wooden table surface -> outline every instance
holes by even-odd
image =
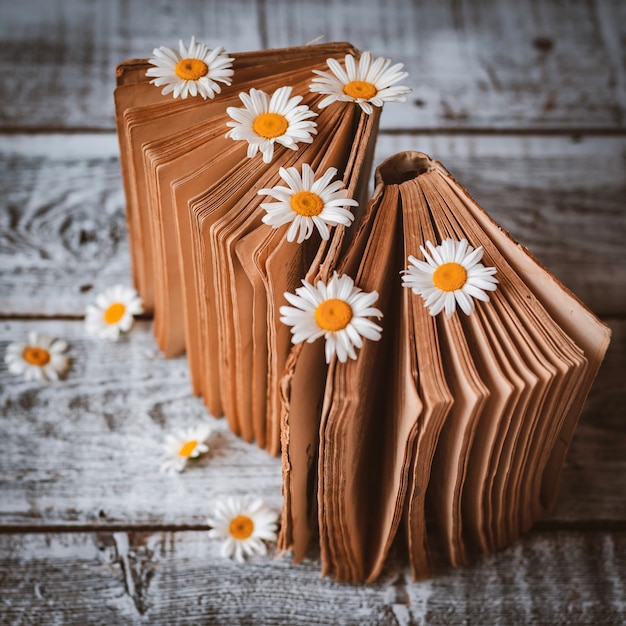
[[[626,338],[626,3],[619,0],[558,1],[452,0],[325,0],[315,4],[297,0],[166,1],[130,0],[3,0],[0,9],[0,351],[33,329],[68,339],[72,366],[65,381],[47,384],[24,382],[0,363],[0,624],[156,624],[421,625],[428,624],[623,624],[626,620]],[[114,67],[121,59],[149,56],[155,45],[174,45],[192,35],[233,52],[303,44],[323,35],[326,41],[343,40],[406,64],[413,92],[405,104],[391,104],[384,110],[375,163],[400,150],[419,149],[442,161],[487,211],[613,328],[613,341],[585,408],[568,457],[555,510],[527,535],[505,550],[458,570],[444,568],[429,580],[413,583],[402,551],[395,548],[379,581],[368,586],[339,584],[320,576],[316,554],[297,566],[287,557],[255,557],[242,566],[219,557],[219,545],[207,539],[206,519],[217,496],[255,492],[278,510],[281,502],[280,462],[231,435],[224,421],[207,417],[200,399],[191,396],[185,359],[163,360],[154,344],[150,319],[142,319],[120,343],[105,343],[86,336],[82,316],[95,294],[116,283],[130,283],[129,255],[113,113]],[[179,477],[158,474],[161,443],[171,430],[208,420],[214,425],[210,453]]]

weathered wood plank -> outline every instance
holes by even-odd
[[[493,0],[477,3],[470,0],[430,3],[406,1],[392,3],[327,0],[322,10],[307,12],[308,1],[280,0],[269,4],[266,21],[269,41],[281,46],[299,36],[303,40],[322,34],[328,39],[347,38],[357,46],[405,63],[415,92],[406,104],[388,108],[382,120],[383,128],[518,127],[623,126],[625,108],[624,61],[618,42],[624,27],[624,4],[616,1],[581,3],[564,8],[559,2],[543,3],[540,8],[530,1],[512,2]]]
[[[609,520],[626,520],[626,394],[624,390],[626,371],[626,320],[610,321],[612,333],[611,343],[604,362],[588,397],[582,417],[568,453],[561,481],[559,498],[552,516],[553,520],[573,520],[581,517],[578,499],[582,498],[585,512],[598,511],[598,519],[603,519],[602,511],[607,512]]]
[[[506,228],[592,309],[602,315],[619,315],[626,312],[626,260],[623,243],[626,238],[626,164],[623,157],[623,141],[620,137],[486,136],[439,134],[381,136],[378,143],[375,164],[397,151],[410,149],[423,151],[440,160],[498,222]],[[0,315],[81,315],[94,293],[116,282],[128,283],[130,278],[122,186],[120,180],[116,137],[111,134],[60,135],[6,136],[0,140],[0,255]]]
[[[319,563],[311,558],[294,567],[287,558],[255,557],[243,566],[219,558],[219,545],[209,540],[204,531],[152,533],[140,532],[0,535],[1,602],[4,624],[57,625],[159,624],[304,625],[406,626],[428,624],[552,624],[621,624],[626,617],[626,598],[622,574],[626,565],[626,533],[538,533],[518,541],[514,546],[464,569],[448,570],[429,580],[414,583],[399,557],[391,560],[377,583],[369,585],[339,584],[319,576]]]
[[[152,525],[182,528],[204,524],[210,500],[230,494],[257,493],[278,509],[281,503],[281,474],[279,460],[231,435],[224,420],[209,418],[199,399],[191,397],[185,359],[163,360],[158,354],[147,322],[141,322],[119,343],[103,343],[86,337],[80,321],[34,321],[0,322],[0,354],[4,354],[7,342],[22,338],[31,327],[69,340],[73,365],[65,381],[46,385],[24,382],[8,374],[5,363],[0,362],[0,400],[4,453],[0,457],[0,532],[2,527],[43,528],[47,526],[105,527],[125,525]],[[626,429],[623,418],[626,395],[622,374],[626,369],[626,320],[612,321],[614,338],[579,426],[567,462],[556,508],[547,522],[551,527],[626,522]],[[216,429],[209,442],[212,451],[179,476],[163,476],[158,473],[160,445],[168,431],[206,420]]]
[[[114,129],[112,93],[115,85],[115,66],[125,59],[150,56],[153,48],[162,45],[177,46],[180,38],[188,40],[192,35],[203,38],[211,45],[225,45],[230,51],[262,48],[256,2],[252,0],[233,0],[226,3],[197,0],[180,0],[174,7],[169,4],[133,0],[124,2],[68,0],[53,0],[42,3],[38,0],[26,0],[18,3],[4,3],[0,23],[0,62],[3,97],[0,107],[0,125],[11,128],[71,128]]]
[[[235,493],[257,493],[275,507],[281,507],[281,463],[253,445],[246,444],[229,431],[225,420],[211,418],[198,398],[192,397],[185,358],[164,361],[154,344],[148,322],[140,322],[130,335],[114,344],[86,337],[83,324],[77,321],[15,322],[1,324],[2,355],[7,341],[24,337],[27,328],[36,328],[70,341],[72,365],[66,381],[45,385],[32,385],[8,374],[5,363],[1,364],[2,431],[16,454],[12,468],[6,456],[0,462],[1,524],[105,524],[109,523],[184,525],[204,523],[207,500]],[[209,422],[214,430],[209,441],[211,455],[199,458],[183,475],[165,476],[158,472],[162,443],[169,432],[201,422]]]
[[[41,135],[29,137],[6,137],[0,140],[0,187],[3,191],[0,208],[0,312],[6,315],[82,315],[86,305],[98,291],[117,283],[127,284],[130,280],[129,257],[122,186],[120,177],[117,141],[115,135]]]
[[[558,278],[600,316],[622,315],[626,310],[626,259],[624,255],[626,236],[626,163],[622,138],[529,136],[525,137],[473,136],[458,137],[441,135],[380,136],[375,163],[401,150],[420,150],[441,161],[454,176],[495,220],[525,246]]]
[[[404,63],[410,74],[408,81],[415,91],[405,104],[391,105],[383,116],[382,128],[590,128],[624,128],[626,117],[626,68],[621,47],[625,34],[626,6],[619,0],[596,0],[564,6],[555,0],[538,6],[531,0],[447,1],[424,3],[405,0],[390,2],[329,0],[322,3],[305,0],[239,0],[226,3],[184,0],[175,5],[137,0],[125,2],[66,0],[24,0],[3,5],[0,29],[0,89],[4,95],[0,109],[0,125],[11,128],[113,128],[113,77],[116,64],[128,57],[146,57],[157,44],[175,45],[180,37],[201,36],[211,45],[223,44],[230,52],[304,44],[322,35],[326,41],[348,40],[359,47]]]

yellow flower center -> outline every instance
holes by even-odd
[[[254,522],[250,517],[243,515],[239,515],[230,521],[229,528],[229,534],[235,539],[240,540],[244,540],[250,537],[254,530]]]
[[[282,114],[274,113],[262,113],[256,117],[253,123],[253,129],[256,134],[267,139],[275,138],[285,134],[289,125],[287,120]]]
[[[320,303],[315,310],[315,319],[321,329],[328,331],[338,331],[343,329],[349,324],[353,314],[351,306],[343,300],[335,298],[331,298]]]
[[[347,95],[356,99],[363,99],[368,100],[376,96],[378,92],[377,88],[369,82],[356,80],[348,83],[343,87],[343,92]]]
[[[436,287],[443,291],[450,292],[461,289],[467,280],[467,270],[461,265],[454,262],[449,262],[441,265],[433,272],[433,282]]]
[[[111,305],[104,311],[103,317],[106,324],[112,325],[118,323],[122,318],[126,312],[126,308],[124,304],[119,302]]]
[[[29,364],[37,366],[42,367],[48,364],[51,358],[48,350],[35,346],[29,346],[24,349],[22,355],[23,359]]]
[[[194,58],[187,58],[179,61],[175,68],[175,72],[178,77],[184,80],[190,80],[197,81],[208,73],[209,69],[207,64],[202,60]]]
[[[294,194],[291,199],[290,204],[293,211],[301,215],[308,217],[319,215],[322,211],[324,207],[324,203],[318,194],[308,191],[299,191]]]
[[[189,440],[182,445],[178,453],[179,457],[189,458],[194,451],[197,445],[197,440]]]

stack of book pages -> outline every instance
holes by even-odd
[[[379,292],[384,331],[380,342],[365,342],[357,360],[333,361],[326,369],[321,345],[304,343],[293,347],[281,385],[284,402],[283,437],[284,505],[280,545],[293,549],[297,561],[305,555],[310,538],[319,532],[323,570],[342,580],[373,580],[379,574],[389,547],[402,522],[415,578],[429,573],[429,544],[426,520],[431,519],[444,551],[454,566],[467,562],[472,553],[500,548],[528,529],[553,503],[561,469],[581,409],[609,342],[609,330],[529,254],[491,220],[441,165],[419,152],[405,152],[389,158],[377,170],[377,187],[347,251],[339,258],[338,271],[352,275],[363,290]],[[466,240],[474,247],[483,246],[485,264],[496,268],[499,284],[488,302],[480,302],[471,315],[431,316],[421,297],[402,287],[399,278],[409,255],[417,254],[423,245],[448,239]]]
[[[128,61],[119,66],[115,100],[135,283],[148,309],[154,309],[154,336],[166,357],[187,351],[194,393],[201,394],[211,414],[225,416],[233,432],[282,457],[284,498],[279,548],[292,551],[296,562],[305,557],[313,541],[319,541],[323,573],[344,581],[373,581],[380,573],[394,538],[404,539],[416,579],[429,574],[432,549],[444,553],[453,565],[465,564],[474,554],[499,549],[529,529],[553,504],[564,459],[585,400],[609,342],[609,329],[481,209],[440,163],[417,151],[395,154],[377,168],[374,193],[368,201],[367,192],[380,108],[369,115],[351,101],[318,108],[322,95],[309,90],[313,70],[325,70],[327,59],[360,54],[348,44],[330,44],[233,55],[234,82],[211,100],[168,98],[148,82],[146,60]],[[336,274],[350,276],[363,292],[378,292],[380,341],[364,339],[356,359],[327,358],[323,340],[291,344],[290,328],[281,321],[281,308],[305,280],[310,284],[327,283]],[[265,223],[262,190],[280,184],[279,168],[301,167],[305,163],[318,173],[336,167],[350,197],[360,201],[352,226],[335,226],[328,240],[315,235],[301,243],[286,240],[287,225],[273,229]],[[226,137],[229,107],[240,105],[239,94],[255,88],[271,92],[288,84],[318,116],[315,140],[294,150],[278,146],[271,164],[258,154],[250,159],[243,144]],[[415,289],[407,288],[409,257],[436,260],[438,246],[450,246],[456,241],[467,255],[482,249],[482,261],[498,279],[476,284],[490,290],[489,297],[479,297],[469,311],[435,311]]]
[[[279,321],[279,308],[284,302],[284,291],[293,291],[310,265],[324,255],[327,242],[314,235],[302,244],[286,241],[284,229],[273,229],[260,221],[266,213],[260,206],[264,199],[257,191],[281,184],[279,169],[309,164],[316,172],[335,167],[341,174],[349,195],[365,204],[380,110],[367,116],[354,106],[327,107],[319,111],[315,140],[294,150],[278,145],[271,163],[247,156],[247,144],[227,138],[228,107],[241,105],[239,94],[255,88],[270,93],[284,86],[292,87],[292,94],[305,96],[302,102],[315,111],[323,96],[308,92],[313,70],[324,70],[328,58],[341,59],[355,49],[346,44],[331,44],[234,55],[234,83],[213,99],[190,98],[182,100],[162,95],[145,74],[150,65],[144,60],[129,61],[118,66],[115,100],[134,280],[146,310],[154,312],[154,335],[165,356],[174,356],[186,350],[194,393],[201,394],[212,416],[225,415],[232,430],[246,441],[255,441],[275,456],[280,450],[280,411],[279,382],[290,346],[290,330]]]

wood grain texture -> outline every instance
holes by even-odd
[[[626,593],[617,573],[626,567],[626,533],[539,533],[523,538],[511,547],[460,571],[447,569],[431,580],[414,583],[396,553],[375,585],[343,585],[319,576],[317,561],[309,559],[294,567],[287,558],[255,557],[243,566],[219,558],[219,544],[208,539],[204,531],[171,533],[119,532],[0,535],[0,600],[5,624],[55,626],[129,624],[187,624],[270,625],[397,626],[479,624],[486,626],[500,624],[588,624],[619,625],[626,619]]]
[[[626,312],[626,258],[623,253],[626,236],[626,165],[621,137],[571,137],[539,136],[514,137],[438,134],[380,136],[374,164],[401,150],[420,150],[443,162],[457,180],[463,184],[492,217],[532,251],[545,266],[599,315],[619,315]],[[81,315],[94,294],[113,284],[130,282],[130,275],[123,196],[115,136],[107,134],[49,135],[15,135],[0,139],[0,241],[0,315]]]
[[[175,46],[179,38],[187,39],[194,34],[212,46],[223,45],[232,52],[303,44],[321,36],[327,41],[347,40],[362,49],[403,62],[410,75],[406,82],[415,89],[406,102],[388,108],[382,119],[382,128],[624,128],[626,113],[626,66],[621,46],[626,32],[626,5],[618,0],[601,0],[563,5],[555,1],[538,5],[531,0],[445,1],[435,2],[356,0],[240,0],[230,1],[183,0],[173,5],[135,0],[47,0],[24,0],[3,5],[0,23],[0,87],[4,96],[0,105],[0,126],[14,128],[114,128],[112,95],[115,65],[128,57],[148,57],[156,45]]]
[[[132,333],[116,344],[86,337],[83,324],[76,321],[51,321],[47,322],[8,322],[1,325],[3,355],[7,340],[21,340],[31,327],[66,339],[71,345],[72,366],[66,381],[45,385],[27,383],[9,375],[3,362],[0,371],[3,436],[11,440],[17,457],[11,462],[6,456],[0,461],[1,525],[83,525],[130,524],[183,525],[203,524],[207,516],[207,502],[231,494],[256,493],[278,509],[281,501],[281,463],[255,446],[246,444],[229,431],[225,420],[211,418],[198,398],[192,397],[185,358],[164,360],[158,353],[147,322],[138,322]],[[199,458],[182,475],[164,476],[158,472],[165,436],[175,430],[208,421],[214,430],[209,440],[211,455]]]
[[[114,113],[113,94],[116,65],[125,59],[150,56],[154,47],[162,45],[176,46],[181,38],[188,40],[192,35],[201,36],[213,46],[224,45],[233,51],[262,49],[256,3],[252,0],[234,0],[224,3],[216,1],[182,0],[173,5],[167,2],[147,2],[140,0],[98,0],[87,2],[80,0],[25,0],[18,3],[3,3],[0,25],[0,67],[5,78],[2,85],[4,95],[0,109],[0,124],[13,128],[69,128],[114,129]]]
[[[624,28],[624,4],[617,2],[593,2],[568,6],[566,11],[559,3],[544,3],[539,7],[531,1],[512,2],[493,0],[478,3],[467,0],[444,2],[414,2],[409,0],[384,3],[355,0],[325,0],[320,9],[308,15],[309,3],[304,0],[272,2],[266,15],[268,40],[281,46],[299,34],[303,41],[321,34],[330,40],[340,37],[349,39],[357,46],[404,63],[411,76],[406,81],[415,89],[406,104],[388,109],[381,122],[383,128],[557,127],[580,126],[622,127],[624,120],[624,60],[618,43]]]
[[[626,427],[624,422],[626,355],[626,155],[623,138],[626,121],[626,3],[616,0],[574,3],[497,0],[388,0],[181,0],[175,3],[134,0],[24,0],[3,3],[0,13],[0,339],[0,621],[2,625],[239,624],[422,626],[429,624],[626,624]],[[509,548],[460,570],[441,569],[432,579],[414,584],[397,543],[379,581],[372,585],[341,585],[320,577],[317,553],[295,567],[287,558],[257,557],[242,567],[219,557],[219,543],[209,541],[204,528],[215,497],[255,492],[277,510],[282,502],[280,462],[229,433],[225,421],[208,416],[200,400],[191,396],[185,359],[162,360],[152,338],[149,321],[142,321],[116,345],[86,337],[80,317],[96,292],[131,279],[112,96],[115,65],[127,58],[148,56],[155,45],[172,45],[193,35],[235,51],[303,44],[313,39],[342,40],[405,64],[414,91],[403,104],[392,103],[384,110],[375,163],[401,150],[421,150],[440,160],[488,212],[596,312],[609,317],[614,336],[568,453],[555,510],[539,526]],[[10,375],[2,359],[8,342],[23,338],[30,328],[69,339],[72,365],[66,380],[50,384],[27,383]],[[158,473],[161,444],[168,432],[204,421],[211,423],[210,452],[173,478]]]
[[[0,204],[0,313],[7,315],[83,315],[86,304],[94,299],[94,294],[116,283],[128,284],[130,280],[129,258],[122,186],[120,178],[117,141],[114,135],[39,135],[31,137],[5,137],[0,140],[0,187],[3,191]]]
[[[65,381],[50,384],[26,383],[8,373],[5,364],[0,362],[0,398],[4,451],[0,459],[0,529],[60,526],[111,528],[130,525],[184,528],[205,524],[211,500],[231,494],[256,493],[278,510],[281,504],[281,474],[280,461],[231,434],[225,420],[210,418],[200,400],[191,396],[185,358],[163,360],[155,348],[148,322],[141,322],[119,343],[102,342],[85,336],[83,325],[77,321],[7,321],[0,324],[0,354],[4,354],[8,342],[22,339],[30,328],[65,338],[71,345],[72,366]],[[622,375],[626,368],[626,321],[613,321],[614,339],[578,429],[568,458],[557,504],[547,523],[551,526],[616,523],[626,521],[626,430],[622,416],[626,398]],[[161,444],[170,431],[207,420],[215,430],[208,442],[212,450],[177,476],[164,476],[158,473]]]
[[[491,217],[537,257],[539,261],[593,310],[600,315],[622,315],[626,310],[626,259],[623,252],[626,235],[626,157],[623,138],[526,136],[522,137],[440,135],[417,135],[381,136],[378,141],[375,163],[403,150],[420,150],[440,161],[488,213]]]

